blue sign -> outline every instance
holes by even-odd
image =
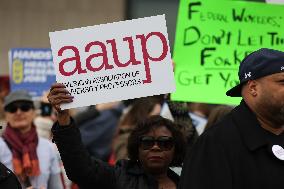
[[[32,96],[36,99],[40,98],[47,91],[48,91],[51,85],[56,82],[55,73],[53,62],[51,49],[47,49],[45,48],[41,49],[29,48],[14,48],[10,50],[9,55],[10,80],[11,91],[23,89],[29,91]]]

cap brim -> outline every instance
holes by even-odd
[[[5,108],[9,105],[15,102],[22,101],[29,102],[33,103],[33,101],[29,99],[23,98],[21,99],[20,97],[19,99],[13,100],[8,101],[4,103],[4,108]]]
[[[236,86],[227,91],[226,94],[227,96],[236,97],[241,97],[242,96],[241,93],[242,88],[242,84],[240,84]]]

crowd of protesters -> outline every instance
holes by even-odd
[[[164,170],[166,174],[170,166],[171,177],[170,183],[177,185],[183,158],[186,149],[192,145],[199,135],[194,126],[189,113],[196,114],[193,110],[190,109],[188,103],[183,103],[170,101],[168,95],[159,95],[123,101],[96,105],[87,107],[82,110],[72,110],[70,114],[72,115],[74,123],[80,132],[82,144],[91,158],[106,162],[102,165],[114,166],[115,163],[122,164],[126,162],[118,160],[125,159],[138,158],[136,154],[130,154],[128,145],[129,137],[137,127],[137,123],[146,124],[143,122],[154,115],[162,115],[159,117],[153,118],[152,122],[169,124],[170,137],[161,137],[161,144],[167,144],[167,139],[174,140],[173,149],[178,149],[177,154],[171,154],[170,157],[179,160],[167,160],[172,162],[166,162]],[[24,90],[10,92],[2,90],[4,94],[0,101],[3,108],[1,115],[2,116],[1,123],[4,127],[1,129],[0,148],[0,161],[4,167],[17,177],[19,188],[39,188],[44,189],[63,188],[65,189],[78,188],[80,183],[84,189],[82,182],[72,179],[65,171],[62,161],[63,156],[59,154],[57,147],[51,140],[56,138],[56,134],[51,132],[52,125],[57,121],[57,107],[49,103],[46,95],[42,97],[39,101],[33,101],[31,96]],[[150,121],[148,127],[141,136],[150,132],[153,123]],[[145,188],[148,182],[152,183],[156,180],[146,180],[142,188]],[[154,138],[151,135],[150,139],[146,137],[146,144]],[[172,135],[176,135],[179,130],[178,136],[172,139]],[[176,127],[177,131],[172,131],[172,126]],[[153,126],[160,130],[159,124]],[[81,152],[75,152],[74,154],[81,154]],[[139,135],[138,138],[132,140],[140,140]],[[110,178],[103,175],[102,178]],[[71,140],[76,142],[75,137]],[[135,166],[129,170],[136,169]],[[165,185],[169,184],[167,179]],[[139,146],[135,146],[133,150]],[[131,188],[131,182],[129,188]]]
[[[215,105],[171,101],[168,94],[95,105],[84,109],[60,110],[60,104],[72,102],[73,98],[63,84],[57,83],[51,86],[50,91],[39,101],[33,101],[31,96],[24,90],[10,92],[1,81],[0,90],[1,117],[0,158],[0,188],[61,189],[109,188],[126,189],[196,189],[219,188],[223,189],[244,188],[272,188],[281,187],[284,173],[284,52],[264,48],[250,54],[241,63],[239,69],[240,84],[227,92],[227,96],[234,96],[243,97],[239,106]]]

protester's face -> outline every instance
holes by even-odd
[[[14,128],[18,129],[24,132],[29,130],[31,128],[33,120],[35,116],[35,112],[33,107],[31,103],[27,102],[20,101],[16,102],[15,102],[7,106],[7,108],[5,108],[5,114],[6,120],[10,125],[13,129]]]
[[[164,126],[160,126],[155,128],[141,137],[140,141],[139,152],[139,160],[141,163],[143,168],[148,172],[155,174],[163,173],[166,172],[169,166],[173,159],[175,147],[174,146],[174,142],[172,137],[172,133]],[[153,145],[153,139],[159,140],[155,142],[154,143]]]
[[[260,107],[264,110],[267,110],[267,115],[271,120],[272,121],[281,127],[284,123],[284,73],[277,73],[279,74],[274,74],[260,79],[259,81],[260,85],[260,91],[258,95],[258,103]]]

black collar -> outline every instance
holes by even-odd
[[[128,160],[120,160],[118,163],[125,166],[126,170],[129,173],[127,174],[138,175],[146,175],[150,178],[154,179],[155,178],[150,175],[146,174],[142,168],[141,167],[139,163]],[[178,185],[179,179],[179,175],[177,175],[174,171],[169,168],[167,174],[170,179],[177,185]]]
[[[239,106],[236,107],[232,112],[233,120],[236,124],[238,128],[239,129],[244,142],[251,151],[258,149],[258,148],[268,144],[269,143],[268,138],[267,136],[272,134],[262,128],[256,117],[256,116],[250,109],[244,101],[245,100],[242,100]]]

